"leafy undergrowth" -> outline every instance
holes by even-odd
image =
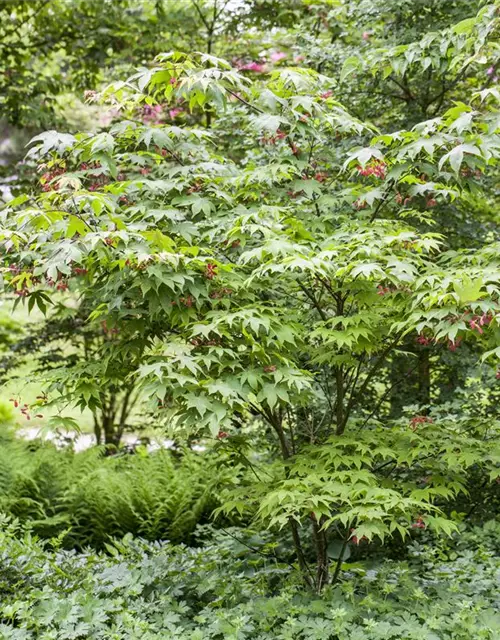
[[[208,521],[212,512],[219,504],[220,487],[228,474],[234,473],[189,450],[177,453],[161,450],[151,454],[143,453],[113,457],[104,457],[102,449],[98,448],[75,454],[70,450],[59,451],[52,445],[45,443],[28,443],[5,440],[0,446],[0,510],[28,523],[32,531],[43,538],[64,535],[64,546],[103,548],[111,537],[121,537],[128,533],[148,540],[165,539],[175,542],[189,542],[197,525]]]
[[[466,531],[447,542],[433,542],[432,546],[413,541],[406,562],[387,561],[370,565],[358,562],[345,567],[342,583],[317,596],[304,591],[294,570],[270,557],[271,541],[258,534],[231,529],[230,535],[205,528],[205,543],[197,548],[142,541],[128,537],[108,548],[108,553],[65,551],[34,539],[17,524],[5,518],[0,536],[0,638],[16,640],[71,640],[87,638],[113,640],[207,640],[214,639],[237,640],[297,639],[312,640],[443,640],[498,639],[500,632],[498,580],[500,576],[500,522],[488,522],[483,528]]]

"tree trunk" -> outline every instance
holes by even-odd
[[[138,393],[133,397],[133,386],[129,386],[124,392],[123,396],[114,392],[109,390],[101,395],[101,407],[98,415],[94,412],[94,431],[97,443],[113,448],[119,446],[130,414],[138,398]]]
[[[345,427],[344,412],[344,378],[342,365],[339,365],[336,370],[336,402],[335,406],[336,418],[336,435],[342,435],[344,431]]]
[[[302,577],[307,586],[313,589],[314,585],[310,569],[304,554],[297,523],[293,519],[289,519],[289,525],[292,533],[292,537],[299,566]]]
[[[94,433],[96,440],[96,445],[100,445],[102,442],[102,430],[101,425],[95,412],[93,412],[94,432]]]
[[[336,368],[335,376],[336,396],[335,406],[336,418],[336,435],[342,435],[345,429],[348,416],[345,412],[344,401],[344,370],[342,364],[339,364]],[[340,294],[337,299],[336,312],[336,317],[342,317],[344,313],[344,302]],[[342,322],[339,326],[339,330],[342,330],[343,325]]]
[[[316,549],[316,573],[315,588],[318,593],[320,593],[324,586],[328,584],[329,580],[329,568],[328,545],[328,538],[326,529],[322,529],[325,520],[323,516],[318,523],[317,519],[313,519],[313,532]]]
[[[390,404],[389,415],[391,419],[399,418],[402,412],[402,406],[401,397],[407,397],[408,391],[408,383],[406,384],[406,388],[401,389],[401,377],[403,374],[402,366],[399,358],[395,354],[390,363],[389,380],[390,390],[391,388],[389,399]]]
[[[104,442],[106,446],[118,447],[120,442],[119,434],[117,434],[115,426],[111,421],[106,420],[104,423]]]
[[[421,405],[430,405],[430,391],[431,387],[430,378],[430,373],[429,350],[425,349],[419,352],[418,357],[419,358],[418,365],[419,386],[418,389],[418,400]]]
[[[288,521],[291,531],[296,555],[300,570],[305,583],[312,588],[314,587],[314,581],[304,553],[300,536],[297,522],[291,518]],[[273,428],[277,433],[280,444],[283,460],[285,461],[289,459],[291,455],[290,448],[284,431],[282,422],[279,416],[273,415],[271,411],[266,417]],[[285,466],[285,474],[288,478],[288,470]]]

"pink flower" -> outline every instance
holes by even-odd
[[[370,32],[366,31],[364,33],[363,31],[362,37],[364,41],[368,41],[369,40],[371,36]]]
[[[367,203],[359,198],[353,203],[353,207],[358,211],[366,208],[367,207]]]
[[[120,113],[120,108],[113,108],[103,112],[99,116],[99,123],[101,127],[105,127],[110,125],[114,118],[118,117]]]
[[[486,71],[487,75],[492,76],[495,72],[495,68],[494,66],[490,66]]]
[[[96,100],[97,96],[97,92],[94,90],[85,90],[84,93],[84,99],[87,101],[91,102]]]
[[[328,178],[328,175],[326,173],[322,172],[317,172],[314,177],[316,181],[323,182]]]
[[[469,325],[472,330],[477,330],[479,334],[483,334],[484,332],[482,328],[481,327],[481,320],[476,316],[475,316],[469,321]]]
[[[358,173],[362,176],[368,176],[373,175],[378,178],[385,178],[387,166],[383,161],[379,161],[377,160],[364,167],[360,166],[357,166]]]
[[[161,120],[162,110],[163,110],[161,105],[157,105],[153,106],[145,105],[142,109],[142,118],[144,123],[153,122],[157,123]]]
[[[452,340],[450,339],[448,342],[448,349],[453,352],[455,352],[460,345],[461,341],[461,338],[456,338],[458,339]]]
[[[333,90],[329,90],[325,92],[321,94],[320,93],[320,98],[325,100],[326,99],[327,99],[333,95]]]
[[[431,424],[433,423],[433,419],[427,416],[422,416],[418,415],[420,416],[415,416],[410,419],[410,426],[414,432],[416,430],[418,425],[427,423]]]
[[[493,318],[493,316],[490,311],[489,313],[485,313],[480,317],[479,322],[481,326],[488,325],[492,322]]]
[[[169,115],[172,120],[182,113],[183,113],[183,109],[179,108],[174,108],[169,110]]]
[[[381,296],[387,295],[393,292],[394,290],[388,287],[383,287],[382,285],[378,285],[377,288],[377,293],[380,297]]]
[[[258,73],[262,73],[265,69],[265,65],[261,63],[255,62],[251,62],[242,65],[238,67],[240,71],[253,71]]]
[[[287,54],[281,51],[277,52],[274,52],[270,54],[270,60],[274,63],[275,63],[279,62],[287,57]]]

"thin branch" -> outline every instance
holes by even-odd
[[[467,70],[471,63],[469,61],[462,70],[447,86],[443,84],[443,89],[437,94],[430,99],[428,106],[437,101],[439,101],[434,111],[434,115],[436,115],[440,108],[444,100],[446,93],[455,87],[460,81],[466,77]]]
[[[225,9],[228,4],[229,4],[230,0],[226,0],[222,5],[220,9],[214,16],[214,20],[216,20],[221,16]],[[215,8],[216,6],[216,2],[214,6]]]
[[[203,24],[207,30],[208,31],[210,30],[210,26],[205,17],[198,4],[196,0],[191,0],[191,2],[194,6]]]
[[[98,232],[98,227],[95,225],[91,225],[88,221],[83,218],[78,210],[78,207],[73,195],[70,197],[75,208],[75,212],[67,212],[71,214],[69,215],[73,215],[76,217],[82,222],[92,231]]]
[[[20,38],[22,34],[19,34],[19,30],[37,16],[52,0],[44,0],[40,6],[31,14],[18,24],[14,25],[12,29],[6,33],[2,33],[2,38],[3,42],[0,44],[0,48],[12,47],[12,43],[5,42],[6,38],[16,33],[17,33]]]
[[[328,318],[324,311],[318,303],[313,293],[308,290],[301,282],[297,281],[298,286],[303,292],[311,301],[318,312],[322,320],[326,322]]]
[[[224,89],[231,95],[244,104],[248,107],[261,114],[265,114],[265,111],[261,109],[250,103],[233,91],[227,88]]]
[[[392,191],[393,186],[394,184],[394,180],[390,180],[382,197],[378,203],[370,219],[370,222],[373,222],[382,208],[386,203],[389,195]]]
[[[316,275],[317,279],[319,280],[332,296],[335,300],[336,298],[337,292],[333,289],[330,283],[326,280],[322,278],[318,275]]]
[[[352,384],[356,385],[360,375],[361,367],[364,361],[364,355],[366,354],[361,354],[357,365],[352,367],[351,370],[346,379],[346,390],[348,390]]]
[[[400,82],[395,78],[393,74],[392,73],[389,77],[390,80],[400,88],[404,93],[407,96],[405,100],[408,102],[412,100],[415,100],[415,96],[411,93],[410,88],[402,82]]]
[[[220,527],[220,530],[224,532],[227,535],[235,540],[240,544],[244,546],[253,552],[267,559],[271,557],[277,561],[286,564],[290,567],[295,571],[297,570],[295,566],[291,563],[278,557],[274,552],[266,553],[246,543],[233,534],[228,531],[223,527]]]
[[[363,423],[358,430],[363,429],[371,418],[373,417],[389,394],[392,392],[394,388],[400,384],[408,377],[417,369],[419,365],[418,364],[408,371],[403,377],[399,379],[386,390],[379,402]]]
[[[346,425],[351,412],[357,401],[367,388],[373,377],[378,370],[388,354],[398,343],[401,337],[401,333],[396,336],[396,338],[382,352],[376,360],[375,363],[370,370],[369,370],[365,379],[357,392],[355,394],[355,385],[353,387],[345,413],[343,427]]]
[[[349,528],[348,526],[345,539],[344,539],[336,565],[332,579],[332,584],[335,584],[337,581],[339,576],[344,555],[348,543],[349,537]]]

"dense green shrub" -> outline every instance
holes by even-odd
[[[169,639],[196,640],[222,639],[229,640],[303,639],[312,640],[467,640],[479,638],[494,640],[500,632],[498,580],[500,560],[497,554],[500,526],[499,522],[490,522],[482,529],[476,529],[455,537],[452,543],[431,546],[413,542],[407,562],[385,562],[369,565],[356,562],[347,566],[346,580],[334,588],[330,587],[319,597],[303,591],[295,572],[269,555],[270,543],[258,535],[230,530],[241,541],[217,531],[204,546],[194,548],[135,540],[129,537],[109,549],[112,556],[88,551],[81,554],[49,548],[21,531],[14,523],[7,524],[0,536],[0,638],[8,640],[66,640],[82,638],[122,640],[165,640]]]
[[[102,449],[98,448],[76,454],[69,450],[58,451],[52,445],[36,443],[6,442],[0,448],[0,509],[30,523],[32,530],[42,537],[56,536],[65,531],[64,546],[79,546],[90,545],[101,548],[113,536],[120,537],[128,533],[150,540],[167,539],[175,542],[188,541],[197,524],[207,521],[211,513],[218,505],[218,489],[228,471],[216,470],[216,461],[188,451],[178,454],[164,450],[149,454],[126,455],[105,457]]]
[[[176,439],[209,437],[241,443],[241,429],[253,421],[278,458],[271,473],[225,502],[226,516],[257,511],[265,527],[289,527],[304,581],[320,590],[340,575],[329,563],[328,546],[340,540],[344,548],[351,538],[379,540],[408,535],[415,525],[447,533],[454,528],[444,508],[466,489],[463,475],[473,466],[487,481],[488,492],[498,476],[499,442],[496,417],[472,421],[463,411],[438,411],[454,394],[435,391],[464,382],[461,346],[488,362],[483,375],[497,385],[500,353],[500,247],[497,220],[489,237],[479,232],[473,243],[448,222],[450,209],[485,211],[479,200],[495,202],[500,157],[497,74],[500,13],[492,3],[437,32],[403,34],[404,46],[359,33],[340,69],[302,66],[286,51],[273,51],[259,62],[182,48],[159,56],[132,76],[87,97],[107,103],[116,116],[107,129],[95,134],[48,131],[33,138],[29,154],[41,176],[35,190],[11,200],[0,216],[4,294],[49,314],[49,323],[75,315],[98,344],[52,369],[46,394],[36,406],[73,404],[102,415],[106,441],[114,445],[127,420],[117,420],[116,390],[143,394],[156,424],[167,427]],[[386,92],[385,79],[394,84],[389,91],[409,107],[372,120],[382,103],[371,96]],[[368,89],[364,76],[377,77],[376,91],[368,91],[369,108],[349,98],[344,82]],[[220,9],[210,2],[214,18],[209,23],[204,2],[198,15],[211,35]],[[292,33],[278,37],[269,25],[268,34],[273,47],[298,42]],[[306,570],[305,546],[317,550],[314,577]],[[316,21],[358,22],[324,9]],[[317,47],[332,48],[336,37],[305,45],[305,55]],[[120,507],[130,528],[136,530],[133,509]],[[458,375],[436,374],[436,364],[448,369],[448,361]]]

